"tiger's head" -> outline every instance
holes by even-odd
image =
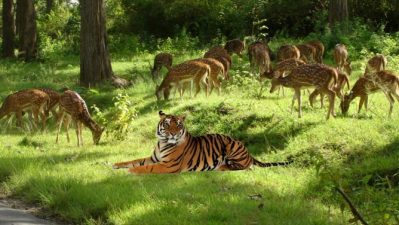
[[[177,144],[184,140],[184,139],[186,132],[184,125],[185,116],[179,116],[167,115],[161,111],[159,111],[160,121],[157,128],[156,135],[160,141],[165,142],[171,144]]]

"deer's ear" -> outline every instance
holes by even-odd
[[[166,116],[166,115],[163,111],[159,111],[159,115],[161,119],[165,118]]]

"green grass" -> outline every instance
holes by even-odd
[[[104,136],[99,146],[93,146],[90,132],[86,129],[84,133],[84,147],[77,148],[74,132],[70,132],[72,143],[67,143],[63,132],[59,145],[55,144],[55,129],[53,124],[45,133],[32,133],[14,128],[4,128],[6,122],[1,120],[0,151],[0,179],[2,192],[42,206],[58,217],[77,224],[288,224],[347,224],[352,216],[347,208],[342,211],[343,200],[332,188],[337,185],[344,188],[370,224],[399,224],[396,219],[399,215],[398,175],[399,155],[399,108],[396,103],[392,119],[387,119],[388,103],[381,92],[370,97],[370,110],[356,115],[358,99],[353,102],[346,118],[340,114],[337,100],[336,109],[338,117],[325,121],[327,107],[321,110],[318,103],[315,109],[310,108],[307,100],[308,94],[303,97],[303,119],[298,119],[296,113],[290,114],[291,90],[283,97],[268,93],[269,83],[260,94],[260,84],[248,72],[248,60],[235,57],[232,73],[233,81],[225,84],[222,95],[213,94],[207,99],[202,92],[197,98],[175,98],[169,101],[157,102],[154,93],[155,87],[150,78],[147,62],[153,58],[152,54],[144,53],[113,62],[115,74],[134,80],[134,86],[126,90],[115,90],[105,87],[88,90],[77,87],[79,59],[75,57],[53,60],[42,64],[36,63],[29,64],[13,61],[0,62],[0,98],[22,88],[46,86],[58,89],[67,86],[79,91],[90,105],[96,104],[104,113],[113,110],[113,98],[119,93],[127,93],[137,115],[125,140],[116,140],[110,136]],[[157,113],[160,109],[169,114],[187,114],[186,126],[190,132],[197,135],[207,133],[224,133],[243,141],[254,156],[263,161],[275,161],[294,156],[295,164],[285,168],[254,168],[250,171],[187,173],[181,174],[137,176],[128,175],[125,170],[112,170],[111,165],[115,162],[149,156],[156,142],[155,131],[159,118]],[[351,78],[351,85],[364,69],[364,60],[354,61],[355,72]],[[179,55],[176,62],[201,56],[203,52],[198,51],[190,54]],[[388,68],[399,71],[399,56],[391,56]]]

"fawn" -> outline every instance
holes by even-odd
[[[347,72],[345,73],[350,76],[352,71],[351,63],[349,59],[348,58],[348,52],[346,46],[343,44],[337,44],[334,49],[333,56],[338,69],[339,70],[343,72]]]
[[[165,101],[169,98],[171,88],[176,87],[180,93],[180,97],[182,97],[184,92],[183,86],[193,81],[195,85],[196,89],[195,97],[198,94],[201,88],[201,85],[206,88],[206,96],[208,96],[209,88],[207,81],[208,76],[211,72],[211,69],[209,65],[205,63],[191,60],[174,66],[170,68],[167,74],[159,86],[156,87],[156,95],[158,100],[160,100],[163,94]]]
[[[151,70],[152,79],[155,81],[159,76],[159,72],[163,66],[167,68],[169,68],[172,66],[173,60],[173,56],[169,53],[160,53],[156,55],[154,59],[154,64]]]
[[[45,129],[46,120],[46,116],[45,109],[46,111],[50,100],[49,96],[44,92],[40,90],[36,89],[28,89],[26,90],[22,90],[7,96],[2,105],[0,109],[0,119],[5,116],[10,117],[12,113],[15,113],[17,121],[17,126],[22,127],[22,118],[24,110],[31,110],[34,118],[35,126],[38,127],[39,117],[40,115],[42,122],[42,128]]]
[[[324,45],[321,41],[315,40],[311,41],[305,43],[314,47],[316,51],[316,55],[315,59],[317,63],[323,63],[323,57],[325,49]]]
[[[387,60],[385,56],[380,54],[378,54],[369,60],[368,60],[365,71],[365,75],[366,77],[369,76],[374,73],[377,72],[384,70],[387,64]]]
[[[336,70],[325,65],[321,64],[306,64],[297,67],[291,71],[289,75],[285,77],[273,78],[270,93],[274,92],[280,85],[294,89],[295,93],[292,100],[291,109],[291,113],[293,110],[293,106],[296,98],[298,101],[298,117],[301,118],[302,117],[301,104],[301,88],[307,88],[314,87],[321,93],[325,93],[329,98],[329,109],[327,115],[327,120],[331,115],[335,116],[334,109],[335,93],[333,90],[333,86],[336,84],[338,75]]]
[[[293,58],[296,59],[300,59],[300,52],[298,48],[296,46],[292,45],[282,45],[277,51],[277,61],[280,62],[289,59]]]
[[[368,94],[375,92],[380,90],[384,92],[390,104],[389,112],[388,116],[390,117],[392,113],[394,101],[394,96],[399,103],[399,80],[398,76],[388,71],[384,70],[372,74],[372,79],[367,77],[363,77],[359,78],[349,93],[350,94],[345,95],[340,105],[342,113],[346,114],[349,108],[351,102],[355,97],[360,97],[358,112],[359,113],[364,103],[367,111],[368,99]]]
[[[71,119],[75,124],[76,133],[77,137],[77,143],[78,147],[83,146],[82,129],[83,124],[90,129],[92,134],[93,141],[96,146],[99,142],[104,129],[99,126],[91,117],[86,104],[82,97],[77,93],[70,90],[66,90],[60,97],[59,106],[60,104],[60,116],[58,122],[58,129],[56,139],[56,143],[58,143],[60,130],[63,122],[65,122],[66,132],[68,141],[69,143],[69,137],[68,130]],[[65,121],[63,120],[66,115]]]
[[[271,66],[270,62],[269,49],[263,42],[258,41],[253,43],[248,46],[248,54],[251,67],[253,71],[257,65],[260,75],[260,76],[266,72],[270,72]]]
[[[224,48],[228,53],[230,56],[234,53],[241,57],[242,57],[242,52],[245,48],[245,46],[244,42],[238,39],[235,39],[227,41],[224,47]]]

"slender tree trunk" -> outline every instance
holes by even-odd
[[[329,20],[330,26],[332,26],[337,22],[343,22],[347,21],[348,17],[348,4],[347,0],[330,0],[329,11]]]
[[[3,0],[3,12],[2,16],[3,28],[3,34],[2,53],[3,57],[14,57],[15,35],[15,26],[14,17],[13,0]]]
[[[36,14],[34,6],[34,0],[17,0],[17,32],[19,39],[19,44],[20,56],[24,57],[25,61],[30,61],[33,59],[37,58],[37,39],[36,18]]]
[[[46,13],[50,13],[53,9],[54,5],[54,0],[46,0]]]
[[[95,85],[103,81],[110,79],[113,75],[107,43],[107,34],[105,25],[106,23],[105,16],[105,12],[103,0],[80,0],[81,10],[81,19],[80,64],[80,85],[87,86]]]

